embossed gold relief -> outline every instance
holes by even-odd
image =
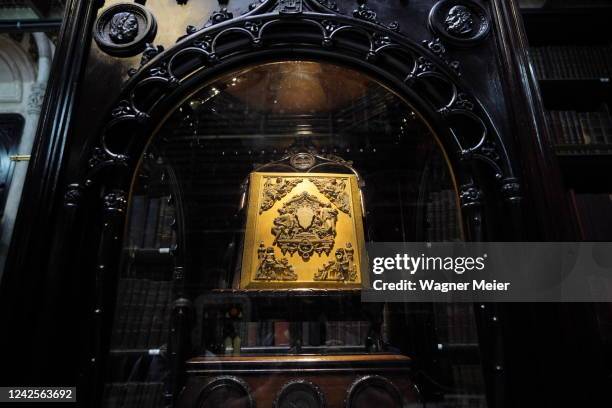
[[[334,239],[336,235],[336,225],[338,217],[338,211],[332,208],[331,204],[323,202],[306,191],[302,191],[288,200],[278,211],[279,215],[274,219],[271,231],[275,238],[273,244],[281,249],[283,256],[288,252],[292,257],[296,252],[305,262],[315,253],[320,256],[323,252],[328,256],[334,246]]]
[[[256,173],[250,176],[249,201],[241,281],[242,288],[355,288],[361,286],[361,257],[364,253],[363,230],[357,178],[351,174],[305,173]]]
[[[346,181],[341,178],[321,178],[311,180],[318,188],[320,192],[324,195],[338,208],[346,214],[350,215],[350,210],[349,197],[346,191]]]
[[[255,276],[255,280],[297,280],[297,276],[289,262],[285,257],[280,260],[277,260],[274,252],[274,247],[266,247],[262,242],[258,250],[258,254],[259,264]]]
[[[326,263],[323,267],[318,270],[314,277],[314,280],[319,281],[355,281],[357,275],[357,271],[354,259],[354,250],[351,244],[347,243],[345,248],[338,248],[335,252],[335,258]]]
[[[296,178],[266,177],[263,178],[265,179],[263,193],[264,194],[260,208],[260,213],[262,213],[270,208],[279,200],[285,196],[298,184],[302,181],[302,179]]]

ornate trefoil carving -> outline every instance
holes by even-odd
[[[304,191],[285,203],[283,207],[278,210],[279,215],[273,220],[272,235],[275,236],[274,244],[280,248],[284,256],[287,252],[292,256],[296,253],[306,261],[315,253],[321,256],[322,252],[329,256],[334,246],[334,241],[336,234],[336,225],[338,217],[338,211],[332,208],[331,204],[322,202],[315,196]]]
[[[322,267],[318,271],[314,276],[314,280],[319,281],[348,281],[352,282],[356,280],[357,274],[357,269],[354,260],[354,249],[350,243],[347,243],[345,248],[338,248],[335,252],[334,259],[330,260]]]
[[[294,271],[288,260],[285,258],[278,260],[275,255],[274,251],[274,247],[266,247],[262,241],[258,249],[258,254],[259,264],[256,271],[255,280],[278,281],[290,281],[297,280],[298,276]]]
[[[293,188],[303,181],[303,179],[297,178],[267,177],[265,179],[263,190],[263,197],[259,212],[260,214],[272,208],[276,202],[280,200],[290,193]]]
[[[393,31],[399,31],[400,27],[398,22],[396,21],[391,22],[389,25],[385,25],[378,21],[377,17],[377,13],[367,5],[367,0],[358,0],[359,7],[353,11],[353,16],[362,20],[368,21],[385,27]]]
[[[349,196],[346,192],[347,185],[346,180],[338,178],[317,178],[310,181],[316,185],[319,191],[327,198],[339,209],[350,216],[350,211]]]
[[[446,52],[446,48],[443,44],[439,37],[432,40],[423,40],[422,43],[431,51],[435,54],[458,75],[461,75],[460,68],[460,63],[455,60],[452,61],[447,58]]]

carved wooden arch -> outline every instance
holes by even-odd
[[[199,30],[188,26],[187,33],[168,51],[150,45],[143,54],[143,63],[139,69],[133,70],[101,133],[79,184],[72,184],[68,191],[68,201],[73,204],[85,185],[100,185],[110,198],[121,196],[124,207],[131,180],[147,144],[169,112],[204,84],[223,73],[257,63],[300,58],[335,63],[354,68],[386,84],[413,107],[431,128],[448,157],[457,183],[463,209],[479,209],[482,196],[481,182],[487,178],[496,182],[501,194],[508,203],[520,202],[520,187],[509,152],[489,115],[461,78],[458,63],[446,59],[444,45],[437,39],[420,43],[401,34],[397,24],[383,25],[376,20],[376,15],[360,5],[352,17],[339,14],[323,0],[290,1],[264,0],[250,12],[238,18],[227,15],[217,16],[210,25]],[[481,215],[471,211],[463,211],[469,239],[476,240],[483,238],[480,232]],[[469,124],[469,132],[463,132],[460,122]],[[430,87],[435,81],[439,88]]]

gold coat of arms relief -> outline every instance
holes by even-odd
[[[255,172],[250,175],[248,212],[241,281],[241,288],[277,289],[284,288],[335,288],[340,289],[361,287],[361,258],[364,248],[361,201],[356,176],[351,174],[309,173],[271,173]]]

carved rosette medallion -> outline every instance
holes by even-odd
[[[144,7],[135,3],[119,3],[108,8],[101,13],[96,22],[94,28],[94,38],[101,50],[111,55],[121,57],[126,57],[136,55],[143,51],[147,43],[152,42],[157,32],[157,23],[152,13]]]
[[[363,228],[360,209],[358,179],[352,174],[308,173],[256,173],[251,174],[249,185],[249,200],[242,269],[241,288],[262,288],[361,287],[361,257],[364,253]]]
[[[452,43],[459,45],[472,45],[479,42],[485,38],[490,30],[490,19],[485,9],[477,3],[471,0],[442,0],[435,4],[430,13],[429,18],[429,25],[436,35],[438,35]]]

